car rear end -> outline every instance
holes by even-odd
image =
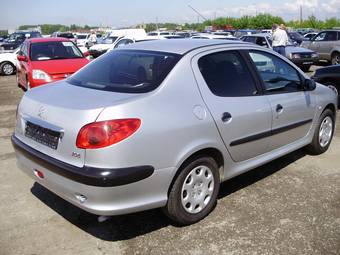
[[[66,81],[58,82],[57,86],[49,85],[30,91],[24,96],[18,108],[17,117],[17,125],[12,140],[15,149],[19,167],[37,182],[49,189],[64,199],[89,212],[100,215],[111,215],[127,213],[162,206],[166,203],[167,190],[174,173],[174,167],[166,163],[158,163],[154,156],[147,153],[148,147],[155,143],[152,139],[163,136],[154,118],[155,113],[162,114],[152,105],[156,102],[148,93],[155,89],[163,80],[178,60],[177,56],[157,54],[143,53],[139,55],[133,52],[134,61],[140,61],[138,65],[130,66],[126,69],[106,77],[115,83],[106,86],[108,80],[103,80],[105,71],[110,67],[106,62],[99,66],[92,62],[89,73],[84,69]],[[152,79],[146,74],[141,73],[141,67],[156,68],[156,61],[158,70],[152,70],[158,76]],[[127,86],[129,82],[136,85]],[[137,81],[131,76],[136,75]],[[150,66],[150,60],[155,64]],[[166,132],[171,131],[166,127]],[[157,153],[162,153],[158,148]]]

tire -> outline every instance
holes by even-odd
[[[336,52],[332,54],[331,59],[331,63],[332,65],[336,65],[340,64],[340,54]]]
[[[15,67],[12,63],[8,62],[4,62],[0,64],[0,70],[1,74],[5,75],[8,76],[6,75],[11,75],[15,73]]]
[[[177,177],[174,181],[169,192],[167,205],[163,208],[166,215],[175,222],[181,225],[189,225],[198,222],[209,214],[216,204],[218,194],[220,185],[220,180],[217,162],[212,157],[204,156],[192,158],[187,164],[182,166]]]
[[[309,70],[311,66],[312,65],[305,65],[300,67],[302,71],[307,72],[309,72]]]
[[[321,115],[317,126],[315,130],[312,142],[306,147],[307,151],[314,155],[318,155],[323,153],[327,151],[331,143],[333,137],[334,131],[334,124],[335,126],[334,118],[334,114],[330,109],[326,109]],[[324,134],[325,134],[324,138],[320,137],[320,134],[322,134],[322,128],[324,131],[323,135]],[[332,124],[331,125],[327,125],[327,121]]]

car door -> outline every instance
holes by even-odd
[[[338,33],[335,31],[327,31],[326,34],[324,44],[323,42],[320,46],[320,51],[325,55],[325,59],[327,60],[331,60],[331,53],[332,49],[335,45],[337,40],[338,40]]]
[[[318,34],[311,40],[309,48],[310,49],[314,51],[319,53],[320,58],[324,59],[324,57],[322,53],[320,51],[320,45],[325,42],[326,32],[324,31],[325,32],[321,32]]]
[[[315,114],[316,100],[312,92],[303,90],[303,85],[304,79],[296,69],[282,58],[268,52],[264,52],[255,50],[250,50],[249,54],[263,82],[264,94],[271,106],[272,110],[272,138],[271,143],[272,149],[276,149],[294,142],[305,137],[311,129],[312,122]],[[265,65],[268,68],[262,68],[264,60],[270,64]]]
[[[192,63],[192,67],[200,90],[203,98],[215,122],[226,148],[234,161],[238,162],[246,160],[268,152],[270,149],[269,144],[270,138],[262,136],[270,133],[272,116],[271,108],[267,100],[262,96],[258,82],[254,77],[248,63],[243,57],[243,53],[235,50],[216,50],[202,53],[194,57]]]

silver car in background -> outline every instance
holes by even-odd
[[[117,215],[161,207],[170,218],[181,224],[191,224],[203,219],[215,206],[221,182],[231,178],[305,146],[314,154],[320,154],[326,151],[330,145],[335,128],[336,96],[333,91],[312,81],[288,60],[269,49],[232,40],[192,40],[161,40],[128,45],[122,49],[113,50],[92,62],[66,80],[34,89],[25,94],[18,107],[16,128],[12,138],[19,167],[36,181],[69,202],[89,212],[99,215]]]

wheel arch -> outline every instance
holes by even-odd
[[[174,175],[170,184],[168,188],[168,195],[176,179],[180,173],[183,168],[193,160],[201,156],[209,156],[213,158],[217,164],[221,181],[223,180],[224,172],[224,157],[222,153],[219,149],[212,147],[207,147],[198,150],[192,153],[183,160],[180,164],[176,171],[175,175]]]
[[[334,120],[336,119],[336,113],[337,107],[332,103],[331,103],[327,105],[326,106],[323,110],[322,112],[323,112],[328,109],[332,111]]]

